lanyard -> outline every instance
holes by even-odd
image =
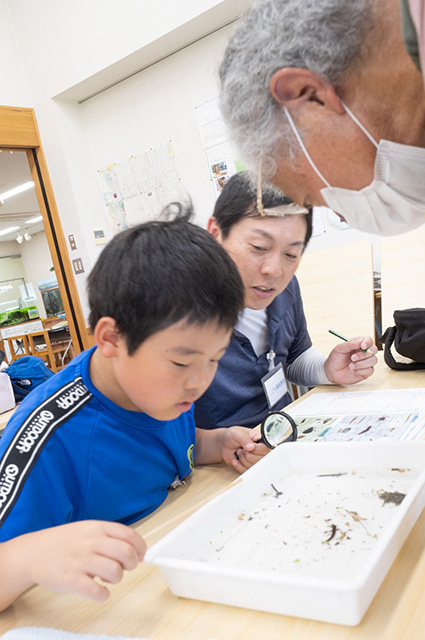
[[[269,372],[273,370],[275,366],[275,358],[276,354],[273,349],[270,349],[266,355],[266,359],[268,360],[269,366]]]

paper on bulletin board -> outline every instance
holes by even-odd
[[[219,107],[219,99],[215,98],[195,107],[195,111],[199,130],[203,147],[205,152],[210,179],[213,187],[215,197],[218,198],[224,185],[230,178],[234,174],[244,170],[244,165],[228,139],[224,124]]]
[[[172,143],[168,142],[128,158],[110,164],[105,168],[98,170],[104,201],[108,211],[108,218],[111,229],[114,234],[141,222],[156,218],[166,205],[174,201],[181,201],[184,192],[177,166]]]

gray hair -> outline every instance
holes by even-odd
[[[272,176],[275,172],[277,157],[286,152],[291,159],[296,155],[293,134],[282,108],[271,95],[269,87],[271,78],[277,70],[287,67],[297,67],[310,69],[336,88],[341,86],[348,74],[365,54],[364,43],[373,28],[374,21],[373,0],[258,0],[240,20],[227,46],[219,71],[221,85],[220,106],[230,136],[238,147],[244,161],[252,171],[257,171],[261,160],[264,178]]]

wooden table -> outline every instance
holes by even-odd
[[[0,614],[0,634],[15,627],[30,626],[54,627],[81,633],[120,635],[150,638],[154,640],[259,640],[257,638],[295,640],[342,640],[356,638],[363,640],[380,640],[423,639],[425,632],[425,511],[413,529],[360,625],[356,627],[346,627],[192,600],[178,598],[170,592],[158,568],[144,564],[126,576],[120,584],[112,587],[110,600],[104,604],[93,603],[76,596],[52,593],[39,587],[32,588],[6,611]],[[196,469],[187,483],[169,495],[165,503],[155,512],[138,524],[137,528],[150,545],[159,539],[215,494],[222,491],[238,476],[233,470],[223,465],[216,465]],[[425,372],[394,372],[380,362],[374,377],[354,387],[350,391],[379,388],[425,387]],[[341,387],[318,387],[310,393],[341,391]]]

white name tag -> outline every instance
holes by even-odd
[[[287,392],[287,386],[282,364],[280,363],[266,374],[261,380],[269,408],[272,408]]]

